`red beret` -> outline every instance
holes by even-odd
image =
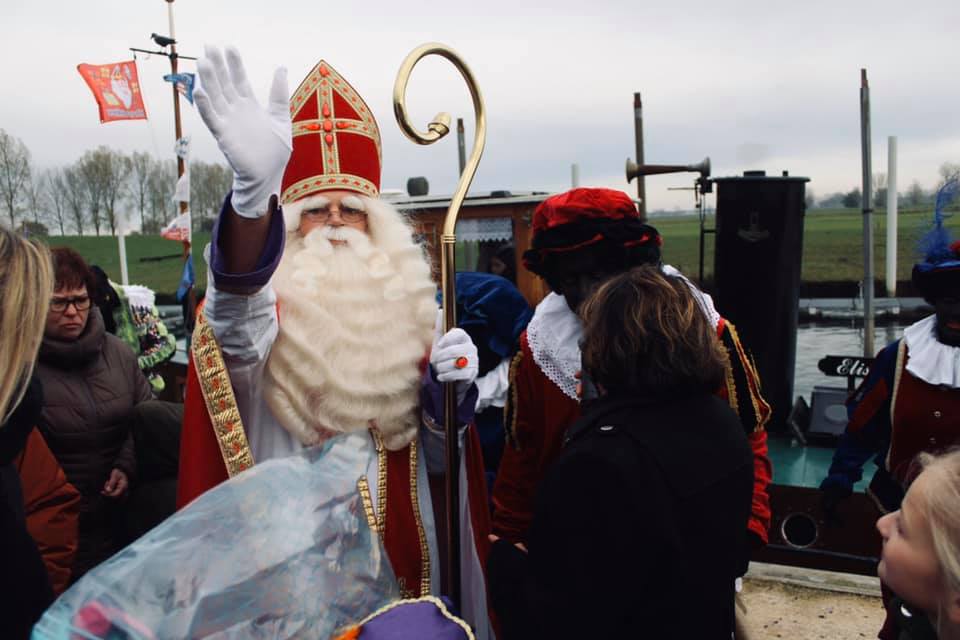
[[[538,206],[533,215],[532,226],[534,234],[563,225],[594,219],[618,220],[634,218],[639,219],[637,208],[631,198],[625,192],[603,188],[576,188],[569,191],[549,197]]]

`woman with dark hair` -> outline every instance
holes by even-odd
[[[538,491],[527,547],[496,539],[488,564],[493,603],[507,639],[526,637],[563,638],[606,637],[729,639],[734,627],[734,582],[747,563],[746,523],[750,515],[753,473],[751,449],[735,412],[713,393],[723,379],[728,356],[687,284],[648,265],[616,276],[601,286],[580,308],[584,329],[582,352],[585,390],[583,416],[568,432],[563,450]]]
[[[81,494],[78,548],[73,570],[73,580],[78,580],[87,570],[115,553],[120,500],[126,496],[136,472],[131,424],[136,406],[152,398],[151,390],[138,365],[136,355],[122,340],[106,332],[100,310],[93,303],[91,297],[96,289],[94,277],[83,258],[71,248],[52,249],[56,283],[48,312],[36,372],[43,385],[45,395],[40,424],[45,440],[62,467],[69,481]]]

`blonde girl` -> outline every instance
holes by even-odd
[[[960,449],[937,457],[922,453],[919,460],[923,470],[910,486],[900,510],[881,517],[876,524],[883,539],[882,558],[878,568],[879,576],[903,602],[894,611],[899,615],[903,638],[914,640],[933,637],[943,639],[960,638]]]

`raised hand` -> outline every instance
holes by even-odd
[[[243,217],[258,218],[266,213],[270,196],[279,193],[284,170],[292,149],[291,121],[289,111],[289,93],[286,68],[280,67],[275,71],[266,110],[259,104],[251,89],[241,57],[235,48],[228,47],[224,55],[216,47],[205,47],[205,57],[197,61],[201,85],[194,93],[195,102],[202,119],[215,138],[234,174],[232,204],[234,211]]]

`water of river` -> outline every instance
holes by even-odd
[[[794,396],[804,396],[809,403],[812,390],[815,385],[845,386],[845,379],[825,376],[817,367],[818,361],[826,355],[838,355],[863,356],[864,331],[862,326],[855,326],[849,323],[810,323],[800,325],[798,329],[795,371]],[[875,327],[874,350],[878,351],[885,345],[901,337],[903,330],[910,325],[896,324]]]

